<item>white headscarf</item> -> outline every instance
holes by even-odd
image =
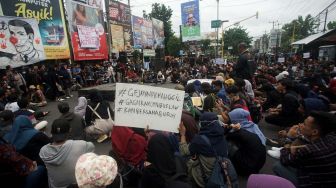
[[[78,105],[75,107],[74,112],[76,114],[81,115],[79,116],[84,117],[86,112],[87,103],[87,99],[84,97],[79,97],[78,100]]]

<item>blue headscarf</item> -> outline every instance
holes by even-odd
[[[199,95],[202,91],[201,88],[201,82],[198,80],[196,80],[193,82],[195,90]]]
[[[201,127],[199,133],[199,135],[194,136],[189,146],[190,154],[192,155],[196,154],[200,154],[209,157],[214,157],[216,154],[223,157],[227,157],[228,152],[227,148],[227,144],[226,140],[224,136],[224,129],[221,125],[216,114],[211,112],[206,112],[201,115],[200,120]],[[200,135],[206,135],[209,140],[212,146],[212,148],[210,148]]]
[[[241,108],[237,108],[228,113],[231,123],[235,124],[240,123],[242,129],[244,129],[248,131],[257,135],[261,141],[264,146],[266,142],[266,139],[264,135],[259,128],[257,124],[253,123],[253,122],[248,120],[248,118],[250,115],[251,114],[247,111]]]
[[[6,140],[13,145],[14,145],[17,150],[22,150],[31,139],[32,137],[38,133],[38,131],[34,129],[34,128],[31,122],[27,116],[19,115],[15,120],[13,124],[13,126],[10,132],[5,135],[4,138]]]

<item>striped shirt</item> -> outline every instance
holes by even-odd
[[[322,187],[326,188],[331,187],[336,187],[336,133],[330,133],[324,137],[317,140],[310,144],[305,147],[297,149],[295,154],[290,154],[290,149],[286,148],[281,150],[281,155],[280,160],[283,165],[289,165],[294,167],[298,169],[297,177],[298,179],[298,187],[305,187],[303,188],[312,187]]]

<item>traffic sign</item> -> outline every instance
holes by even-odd
[[[220,28],[221,26],[222,21],[220,20],[212,20],[211,23],[211,28]]]

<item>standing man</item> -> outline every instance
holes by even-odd
[[[240,53],[238,61],[234,67],[234,71],[235,77],[236,77],[248,80],[249,80],[251,83],[254,70],[254,63],[252,59],[252,56],[247,48],[247,47],[246,43],[240,43],[238,46],[239,53]]]

